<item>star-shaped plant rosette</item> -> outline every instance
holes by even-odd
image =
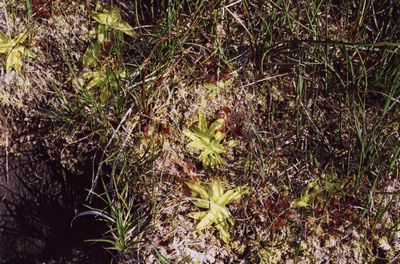
[[[196,225],[196,230],[199,231],[207,228],[213,225],[219,232],[220,237],[225,243],[229,243],[230,239],[229,227],[234,225],[235,221],[231,214],[227,205],[233,201],[239,199],[250,192],[248,187],[238,187],[224,192],[222,186],[220,178],[216,178],[208,185],[204,183],[190,181],[186,183],[192,192],[191,202],[199,208],[206,209],[208,211],[194,212],[189,213],[189,217],[193,218],[201,221]]]
[[[6,62],[6,72],[10,72],[13,68],[17,74],[20,74],[22,70],[22,64],[24,57],[36,58],[36,54],[35,54],[30,50],[22,44],[30,36],[30,32],[24,32],[12,38],[7,37],[4,33],[0,31],[0,54],[6,54],[7,57]]]
[[[194,128],[191,130],[186,129],[183,131],[184,135],[191,139],[191,142],[187,145],[192,148],[200,151],[198,158],[203,164],[203,166],[208,167],[215,168],[221,165],[222,161],[221,153],[222,154],[232,148],[236,145],[236,141],[232,140],[227,142],[223,142],[225,138],[226,134],[220,131],[224,126],[224,119],[217,119],[208,127],[205,114],[201,109],[198,114],[198,127]]]

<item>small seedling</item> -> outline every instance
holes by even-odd
[[[311,206],[313,202],[317,200],[318,198],[322,199],[324,196],[329,195],[336,193],[341,190],[342,184],[341,184],[333,178],[333,171],[328,171],[321,179],[317,179],[311,182],[303,189],[301,193],[300,198],[296,199],[292,202],[292,207],[295,208],[302,208],[300,207],[306,208]]]
[[[100,12],[92,12],[91,17],[99,23],[99,24],[92,33],[96,38],[94,41],[90,42],[82,58],[82,63],[86,68],[87,72],[83,73],[82,78],[78,80],[79,84],[87,89],[91,89],[95,87],[99,88],[99,97],[101,103],[107,103],[108,100],[113,91],[118,88],[120,84],[119,80],[125,78],[127,74],[126,70],[122,67],[116,67],[112,64],[113,58],[108,58],[106,62],[101,63],[100,59],[101,55],[104,55],[103,45],[113,39],[110,34],[122,35],[124,33],[130,36],[133,36],[133,29],[127,22],[123,20],[118,10],[113,8],[109,9],[102,6],[98,6],[98,9],[103,10]]]
[[[134,36],[133,28],[125,21],[123,20],[121,15],[119,11],[117,9],[113,8],[110,9],[102,8],[104,10],[101,12],[93,12],[91,13],[91,17],[99,23],[113,29],[118,30],[124,33],[129,36]]]
[[[98,6],[98,9],[103,10],[100,12],[92,12],[91,15],[92,18],[100,24],[91,32],[91,36],[95,36],[95,40],[89,44],[83,56],[82,60],[83,66],[92,66],[96,67],[99,63],[99,56],[101,53],[103,44],[111,40],[110,34],[115,33],[114,35],[122,34],[123,33],[129,36],[134,36],[134,32],[132,27],[128,23],[122,19],[121,15],[118,10],[113,8],[109,9],[102,6]]]
[[[203,164],[205,167],[209,166],[212,168],[218,167],[222,162],[221,154],[228,150],[236,145],[236,141],[232,140],[227,143],[227,145],[223,145],[222,142],[225,137],[225,133],[220,131],[224,126],[224,119],[219,119],[213,122],[208,129],[206,119],[204,112],[199,111],[199,120],[198,127],[193,129],[192,131],[186,129],[182,133],[192,140],[189,144],[190,147],[200,150],[201,152],[198,158]]]
[[[234,226],[234,219],[226,206],[231,202],[239,199],[244,195],[249,193],[249,188],[245,187],[240,187],[224,192],[222,186],[221,181],[218,177],[217,179],[212,180],[210,186],[205,185],[204,183],[192,182],[186,182],[187,186],[192,190],[192,203],[199,208],[206,209],[208,211],[194,212],[190,213],[189,217],[200,220],[195,229],[199,231],[205,229],[213,225],[219,232],[220,237],[225,243],[229,243],[230,239],[229,226]]]
[[[6,71],[7,73],[14,69],[20,75],[22,68],[22,61],[24,57],[36,58],[36,54],[35,54],[24,46],[22,45],[25,41],[29,35],[28,32],[21,33],[12,39],[8,38],[3,32],[0,32],[0,54],[6,54],[7,57],[6,62]]]

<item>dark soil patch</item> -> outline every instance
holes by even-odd
[[[71,175],[61,168],[56,162],[52,161],[45,154],[38,152],[30,152],[17,155],[9,156],[7,164],[5,155],[0,156],[0,194],[1,198],[0,205],[0,263],[48,263],[109,263],[110,255],[98,245],[94,245],[84,242],[84,239],[96,238],[101,236],[105,227],[91,218],[77,219],[72,226],[71,221],[77,211],[81,210],[86,186],[84,179],[89,178],[82,175]]]

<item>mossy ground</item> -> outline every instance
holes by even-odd
[[[96,9],[94,1],[32,1],[32,18],[28,19],[26,6],[13,0],[1,5],[0,30],[12,34],[34,27],[30,43],[38,59],[24,61],[22,74],[0,72],[0,100],[5,119],[11,124],[8,151],[16,151],[22,128],[36,141],[31,144],[41,144],[68,169],[78,173],[84,161],[92,160],[95,175],[108,181],[113,177],[136,194],[147,211],[148,222],[143,232],[127,239],[138,242],[120,258],[129,263],[129,257],[134,255],[143,263],[195,262],[212,263],[355,263],[376,262],[395,263],[399,260],[400,244],[399,177],[400,123],[399,4],[394,1],[371,2],[337,1],[178,1],[111,1],[135,30],[135,36],[112,40],[117,49],[106,47],[102,63],[109,63],[114,70],[122,66],[129,74],[120,80],[118,88],[105,92],[96,87],[89,90],[76,84],[75,80],[89,70],[82,65],[82,56],[90,40],[89,33],[97,24],[89,14]],[[186,215],[194,209],[185,183],[189,180],[208,181],[215,177],[223,178],[227,187],[246,185],[251,188],[251,193],[230,207],[236,222],[230,244],[224,244],[212,228],[201,232],[195,232],[196,222]],[[197,126],[199,110],[204,111],[209,124],[220,118],[224,119],[226,139],[238,142],[235,147],[223,154],[223,164],[216,169],[204,167],[188,144],[189,140],[181,131]],[[293,203],[306,195],[304,190],[312,182],[318,183],[319,189],[312,189],[306,207],[296,208]],[[92,190],[96,192],[102,184],[94,176]]]

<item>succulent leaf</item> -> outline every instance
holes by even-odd
[[[99,23],[107,26],[114,29],[121,31],[127,35],[133,37],[134,33],[133,29],[127,22],[122,19],[120,12],[116,9],[112,8],[113,9],[106,9],[101,12],[92,12],[91,14],[92,18],[98,22]]]
[[[204,112],[200,110],[198,114],[199,121],[198,123],[198,127],[191,130],[192,131],[185,129],[182,133],[192,141],[188,145],[189,147],[200,151],[198,158],[203,164],[205,167],[209,166],[213,168],[217,167],[222,163],[222,159],[221,154],[232,147],[232,144],[228,143],[228,147],[225,147],[221,142],[225,139],[225,134],[219,131],[224,125],[224,119],[219,119],[215,121],[211,124],[210,128],[208,128]]]
[[[21,44],[26,40],[29,35],[27,31],[19,34],[12,39],[8,38],[3,32],[0,32],[0,53],[4,53],[7,55],[6,62],[6,72],[10,72],[13,68],[18,74],[22,72],[22,61],[24,57],[35,58],[37,56],[33,52],[28,49]]]
[[[226,205],[232,201],[241,198],[241,196],[248,193],[249,189],[245,187],[239,187],[224,193],[222,186],[222,182],[220,178],[216,178],[211,181],[210,188],[206,188],[200,183],[188,182],[187,184],[193,192],[195,196],[202,195],[200,196],[209,198],[202,200],[196,198],[192,198],[192,203],[199,208],[208,209],[207,211],[195,212],[189,213],[189,217],[193,218],[201,221],[196,225],[196,230],[199,231],[207,228],[213,226],[218,230],[220,237],[225,243],[229,243],[230,237],[229,230],[230,226],[233,226],[235,221]]]

